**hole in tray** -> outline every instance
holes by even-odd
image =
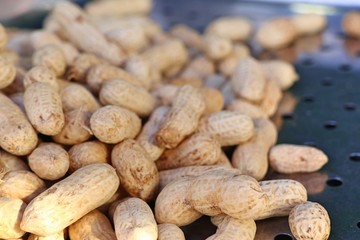
[[[316,143],[313,141],[306,141],[302,144],[313,147],[317,147]]]
[[[302,100],[305,102],[313,102],[315,98],[312,94],[305,94],[307,95],[303,95]]]
[[[353,102],[348,102],[344,104],[344,106],[345,110],[349,111],[353,111],[356,110],[356,104]]]
[[[329,77],[327,77],[323,79],[321,83],[322,85],[323,86],[332,86],[333,84],[332,79]]]
[[[358,228],[360,228],[360,222],[358,222],[357,225]]]
[[[347,72],[351,71],[352,68],[350,64],[343,64],[339,66],[339,70],[343,72]]]
[[[291,235],[285,233],[281,233],[277,235],[274,237],[274,240],[291,240],[293,239]]]
[[[294,114],[292,113],[284,113],[283,115],[282,113],[282,118],[285,120],[293,120],[294,118]]]
[[[328,179],[326,182],[327,185],[333,187],[337,187],[342,185],[342,180],[338,177],[333,177],[335,178]]]
[[[302,65],[305,66],[310,66],[314,65],[314,61],[310,58],[306,58],[302,61]]]
[[[329,120],[324,123],[324,127],[327,129],[335,129],[337,126],[337,122],[334,120]]]
[[[360,152],[354,152],[349,155],[350,160],[355,161],[360,161]]]

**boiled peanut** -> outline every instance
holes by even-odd
[[[130,111],[117,106],[108,105],[97,110],[91,117],[90,122],[90,126],[92,131],[97,138],[101,141],[105,143],[110,143],[115,144],[127,138],[133,138],[139,133],[141,126],[141,122],[139,117],[134,113]]]
[[[95,17],[107,17],[116,16],[116,17],[124,15],[136,15],[145,14],[150,12],[152,7],[152,1],[148,0],[135,0],[130,2],[128,1],[123,1],[112,0],[105,2],[92,2],[88,3],[85,7],[86,12]]]
[[[324,165],[328,162],[328,158],[325,153],[320,150],[313,147],[288,144],[280,144],[275,146],[270,150],[269,157],[270,164],[273,169],[281,173],[309,172],[313,172],[318,170]]]
[[[215,61],[223,59],[230,54],[233,48],[233,46],[230,40],[226,38],[220,36],[214,35],[206,35],[204,39],[204,51],[206,55],[207,56],[211,59]]]
[[[267,81],[266,83],[264,93],[265,91],[264,97],[259,104],[259,107],[269,116],[273,116],[275,113],[277,109],[279,103],[282,97],[282,92],[280,88],[276,82],[272,81]]]
[[[67,172],[69,168],[70,163],[69,158],[67,151],[57,144],[53,143],[41,143],[28,157],[28,163],[32,171],[37,174],[41,178],[47,180],[57,180],[64,176]]]
[[[267,60],[269,61],[264,61],[260,63],[265,77],[268,81],[273,81],[277,83],[283,91],[289,88],[297,81],[299,77],[295,70],[294,66],[284,61],[278,60]]]
[[[220,240],[233,239],[252,240],[254,239],[256,231],[256,226],[255,221],[250,219],[248,220],[240,220],[227,216],[218,224],[218,228],[215,234],[207,238],[206,240]]]
[[[33,83],[38,82],[43,82],[49,84],[55,91],[59,91],[59,87],[56,78],[55,74],[52,70],[45,66],[35,66],[26,73],[24,77],[23,82],[24,88],[26,88]]]
[[[230,54],[220,61],[218,65],[218,69],[223,75],[228,76],[232,76],[236,68],[236,66],[240,59],[251,56],[250,55],[250,50],[247,46],[243,44],[238,43],[233,45],[233,50]]]
[[[224,104],[224,99],[220,91],[217,90],[213,88],[201,88],[200,90],[205,102],[205,110],[204,114],[209,114],[220,111],[223,108]]]
[[[173,224],[163,223],[165,224],[159,224],[158,227],[158,240],[185,240],[185,237],[183,231],[177,226]]]
[[[309,14],[300,14],[292,17],[292,19],[291,19],[295,26],[299,35],[306,35],[315,34],[319,32],[325,28],[326,24],[326,17],[321,15]]]
[[[0,89],[2,89],[8,86],[14,81],[16,74],[16,70],[15,66],[7,61],[4,57],[0,57]]]
[[[177,24],[173,26],[172,26],[170,30],[169,31],[171,35],[183,41],[185,45],[189,48],[200,50],[203,48],[203,40],[198,32],[194,29],[186,25],[182,24]]]
[[[0,169],[5,172],[20,170],[29,170],[29,168],[25,162],[18,157],[7,152],[2,150],[0,150]]]
[[[140,56],[132,56],[127,59],[127,60],[125,64],[125,70],[134,76],[140,81],[142,86],[146,89],[148,90],[152,88],[156,81],[156,77],[154,77],[156,70],[152,69],[149,62],[144,58]]]
[[[39,236],[32,234],[31,233],[27,239],[28,240],[64,240],[66,239],[64,235],[65,235],[63,230],[59,232],[51,235],[45,236]]]
[[[206,34],[215,35],[223,37],[233,41],[246,41],[248,38],[250,34],[252,29],[251,22],[247,19],[240,17],[221,17],[216,19],[209,23],[205,31]]]
[[[47,67],[53,71],[57,77],[61,76],[65,73],[66,67],[66,60],[64,55],[61,49],[58,47],[54,45],[47,45],[35,51],[34,55],[32,57],[32,64],[35,66],[43,66]]]
[[[79,82],[86,82],[86,76],[88,72],[91,67],[97,64],[100,64],[102,61],[93,54],[87,53],[80,53],[74,60],[70,66],[68,71],[67,72],[67,79],[72,80]]]
[[[187,78],[200,79],[204,79],[210,75],[215,73],[215,67],[213,62],[209,59],[203,56],[198,56],[191,60],[181,74],[181,77]]]
[[[233,111],[238,112],[244,115],[246,115],[254,119],[258,118],[262,118],[267,117],[267,115],[260,107],[245,100],[239,99],[234,99],[231,103],[227,105],[226,109],[230,111]]]
[[[41,236],[53,234],[60,231],[73,223],[111,198],[116,191],[119,185],[119,180],[114,169],[109,164],[93,164],[84,167],[78,170],[63,180],[58,182],[36,197],[26,208],[20,226],[22,230]]]
[[[92,93],[83,86],[79,84],[70,84],[70,85],[64,88],[61,92],[61,97],[63,110],[66,112],[80,108],[87,111],[91,112],[95,112],[100,106],[95,97],[91,94]]]
[[[4,197],[0,197],[0,238],[3,239],[19,238],[21,237],[26,233],[20,227],[20,222],[23,215],[26,204],[22,201],[19,199],[10,198]]]

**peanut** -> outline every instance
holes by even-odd
[[[22,67],[16,67],[16,72],[15,77],[11,84],[9,85],[5,88],[1,89],[2,92],[8,95],[11,94],[22,92],[24,91],[23,80],[24,77],[26,73],[26,70]]]
[[[65,121],[64,126],[61,131],[57,135],[53,136],[54,142],[67,145],[72,145],[81,143],[88,140],[92,136],[92,132],[90,128],[91,113],[81,108],[80,108],[65,113]]]
[[[220,91],[217,90],[213,88],[201,88],[200,90],[205,102],[205,110],[204,114],[210,114],[216,112],[221,111],[224,106],[224,99]]]
[[[307,146],[303,146],[288,144],[280,144],[273,147],[270,151],[269,156],[270,166],[276,171],[282,173],[308,172],[313,172],[318,170],[324,165],[328,162],[328,158],[325,153],[320,150],[313,147]]]
[[[144,239],[153,240],[158,240],[158,231],[156,222],[152,211],[150,207],[143,200],[136,198],[128,198],[118,204],[114,213],[114,221],[116,236],[118,240],[140,240]]]
[[[239,99],[234,99],[231,103],[227,105],[226,109],[230,111],[234,111],[244,115],[246,115],[252,118],[253,119],[259,118],[263,118],[267,117],[267,115],[260,107],[245,100]]]
[[[103,84],[99,94],[100,101],[105,105],[109,104],[114,105],[125,108],[136,113],[141,117],[148,116],[152,112],[156,105],[156,101],[154,97],[144,88],[135,85],[123,80],[114,79],[107,81]]]
[[[206,240],[222,240],[233,239],[252,240],[254,239],[256,231],[256,226],[255,221],[250,219],[248,220],[240,220],[227,216],[222,219],[222,221],[218,224],[218,228],[215,234],[207,238]]]
[[[60,48],[54,45],[47,45],[37,50],[36,50],[32,58],[32,64],[35,66],[43,66],[47,67],[53,71],[57,77],[64,75],[66,68],[67,63],[64,55]]]
[[[169,110],[169,107],[165,106],[161,106],[154,110],[151,115],[149,119],[143,126],[141,131],[137,137],[137,142],[138,140],[139,145],[141,145],[149,155],[150,159],[153,161],[155,161],[160,157],[164,150],[164,148],[158,147],[155,143],[155,134],[158,130]]]
[[[209,134],[217,140],[218,140],[221,146],[227,146],[236,145],[249,140],[254,134],[254,126],[253,122],[250,117],[241,114],[237,112],[225,111],[219,111],[203,117],[199,123],[198,132],[205,133]]]
[[[203,56],[198,56],[191,60],[181,74],[181,77],[188,78],[200,79],[204,79],[210,75],[215,73],[215,68],[214,63],[207,58]]]
[[[171,35],[183,41],[185,45],[189,48],[200,50],[203,48],[203,40],[198,32],[194,29],[186,25],[182,24],[177,24],[173,26],[172,26],[170,30],[169,31]]]
[[[349,11],[344,17],[342,23],[342,28],[346,35],[357,38],[360,38],[360,31],[357,26],[359,25],[360,21],[360,12],[358,11]]]
[[[58,182],[36,197],[26,208],[20,226],[22,230],[41,236],[53,234],[62,230],[107,201],[116,191],[119,185],[119,181],[115,171],[109,164],[93,164],[84,167],[75,172],[63,180]]]
[[[255,37],[256,41],[258,42],[260,46],[266,49],[277,49],[285,47],[291,43],[295,40],[298,34],[296,26],[290,19],[284,18],[274,18],[264,23],[258,30]]]
[[[233,50],[230,55],[227,56],[219,62],[218,67],[219,72],[224,75],[226,76],[230,76],[234,73],[236,66],[240,59],[251,56],[250,55],[250,50],[247,46],[243,44],[238,43],[233,45]]]
[[[289,88],[297,81],[299,76],[298,75],[295,70],[294,66],[284,61],[280,60],[267,60],[269,61],[264,61],[260,63],[265,77],[268,81],[273,81],[277,83],[283,91]]]
[[[67,172],[69,168],[70,163],[68,154],[65,149],[63,149],[60,145],[53,143],[41,143],[28,157],[28,163],[32,171],[37,174],[41,178],[47,180],[57,180],[64,176]]]
[[[194,132],[198,125],[199,120],[205,109],[205,104],[202,96],[199,90],[195,89],[190,86],[184,86],[179,89],[170,109],[162,124],[160,126],[155,138],[158,146],[168,148],[173,148],[177,146],[184,138]]]
[[[19,170],[29,170],[29,168],[25,162],[18,157],[7,152],[2,150],[0,150],[0,169],[2,169],[1,171],[7,172]]]
[[[57,92],[59,91],[59,87],[55,74],[52,70],[45,66],[36,66],[32,68],[25,74],[25,75],[23,79],[23,84],[25,89],[29,87],[32,84],[36,82],[43,82],[48,84]]]
[[[291,20],[294,24],[299,35],[308,35],[315,34],[319,32],[325,28],[326,24],[326,17],[321,15],[309,14],[300,14],[302,15],[297,15],[293,16]]]
[[[158,240],[185,240],[185,237],[183,231],[177,226],[173,224],[169,224],[165,223],[163,224],[159,224],[158,227]]]
[[[137,86],[141,86],[142,84],[141,83],[136,77],[120,68],[107,64],[98,64],[91,67],[87,74],[87,84],[91,91],[95,93],[99,92],[103,83],[109,80],[116,79],[120,79],[126,81],[133,84]]]
[[[147,201],[153,198],[157,190],[159,183],[159,178],[158,171],[154,162],[150,158],[146,151],[134,140],[130,139],[127,139],[115,146],[112,151],[111,156],[112,165],[115,167],[121,182],[121,184],[130,195],[136,197],[140,198]]]
[[[220,36],[214,35],[206,35],[204,39],[204,53],[211,59],[215,61],[223,59],[227,56],[232,52],[233,46],[230,40],[226,38]]]
[[[7,97],[4,94],[0,93],[0,144],[1,148],[12,154],[17,155],[24,155],[28,154],[36,147],[38,140],[37,135],[32,126],[27,119],[25,115],[17,105],[16,105]]]
[[[105,2],[94,2],[88,3],[85,7],[86,12],[95,17],[106,17],[117,16],[115,17],[126,15],[135,15],[146,14],[150,12],[152,7],[152,0],[133,0],[129,1],[125,0],[125,1],[110,0]]]
[[[69,235],[70,239],[75,240],[91,239],[96,240],[116,240],[116,236],[111,224],[108,218],[98,210],[93,210],[87,214],[71,225],[69,227]]]
[[[1,23],[0,25],[0,51],[4,49],[7,44],[8,40],[8,37],[5,29]]]
[[[39,236],[32,234],[30,234],[27,240],[64,240],[66,239],[64,235],[64,231],[60,231],[60,232],[50,235],[46,236]]]
[[[0,238],[3,239],[19,238],[21,237],[26,233],[20,227],[20,223],[26,204],[22,201],[20,199],[16,199],[4,197],[0,197]]]
[[[247,57],[241,59],[238,63],[235,69],[231,79],[231,85],[236,95],[250,101],[260,101],[264,97],[266,81],[260,64],[256,60],[251,57]]]
[[[110,158],[110,154],[108,148],[104,143],[97,141],[87,141],[89,142],[85,142],[78,144],[72,146],[69,151],[69,159],[70,161],[69,172],[73,172],[85,166],[96,163],[108,163]]]
[[[88,53],[80,53],[74,60],[70,66],[68,71],[67,72],[67,79],[72,80],[83,83],[86,82],[86,76],[88,72],[91,67],[102,62],[96,55]]]
[[[61,92],[62,107],[65,113],[76,109],[82,108],[84,111],[94,112],[100,107],[99,103],[97,101],[90,91],[88,90],[83,86],[79,84],[75,84],[73,83],[63,89]]]
[[[141,126],[141,121],[139,117],[134,113],[130,111],[116,106],[109,105],[99,109],[91,116],[90,121],[90,126],[92,131],[97,138],[101,141],[105,143],[110,143],[114,144],[118,143],[127,138],[133,138],[139,133]]]
[[[140,56],[133,56],[128,58],[125,64],[125,70],[134,76],[140,81],[142,86],[146,89],[148,90],[152,88],[156,81],[156,74],[156,70],[152,69],[149,62],[146,61],[146,59]]]
[[[2,89],[8,86],[14,81],[16,74],[16,70],[15,66],[7,61],[4,57],[0,57],[0,89]]]
[[[61,131],[64,126],[65,122],[64,114],[62,109],[62,105],[60,96],[49,84],[41,82],[35,82],[28,87],[25,91],[24,96],[24,104],[27,116],[34,127],[38,131],[43,134],[53,136],[57,134]]]
[[[246,41],[248,38],[252,30],[251,22],[247,19],[240,17],[220,17],[209,23],[205,31],[206,34],[214,35],[222,37],[228,39],[232,41]]]
[[[16,171],[11,171],[3,174],[0,183],[0,196],[11,198],[15,198],[20,199],[26,203],[28,203],[34,198],[46,189],[45,183],[41,180],[38,176],[31,172],[26,170],[14,170]]]
[[[210,136],[206,134],[199,133],[193,135],[186,139],[179,145],[173,149],[166,150],[156,162],[158,170],[164,170],[182,167],[188,166],[199,165],[212,165],[216,163],[220,158],[221,150],[220,144],[214,139]]]
[[[289,217],[289,223],[291,231],[295,238],[299,240],[314,239],[325,240],[329,238],[331,225],[330,224],[330,220],[327,212],[325,208],[318,203],[312,202],[305,202],[294,207],[291,211]]]
[[[276,82],[272,81],[267,81],[266,83],[264,93],[265,91],[264,97],[259,104],[259,107],[269,116],[273,116],[275,113],[277,109],[279,103],[282,97],[282,92],[280,88]]]

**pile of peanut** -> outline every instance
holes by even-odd
[[[263,49],[277,49],[288,46],[300,36],[318,33],[326,27],[326,18],[318,15],[301,15],[271,19],[255,30],[250,20],[240,17],[221,17],[209,23],[203,35],[188,26],[178,24],[165,33],[159,25],[148,17],[153,3],[149,0],[109,0],[92,2],[83,9],[69,2],[59,2],[45,20],[43,29],[34,31],[0,28],[0,239],[73,240],[95,239],[102,240],[182,240],[186,238],[179,227],[190,224],[204,215],[210,216],[212,223],[219,228],[208,240],[233,239],[246,240],[255,238],[257,220],[280,216],[289,216],[289,226],[295,239],[328,239],[330,232],[330,220],[326,210],[318,203],[307,201],[307,189],[299,182],[291,179],[263,180],[270,167],[281,174],[316,172],[327,163],[328,157],[320,150],[313,147],[288,144],[277,144],[277,130],[270,117],[289,108],[282,93],[294,84],[298,76],[292,64],[279,60],[259,61],[252,57],[246,42],[252,37]],[[360,14],[353,12],[344,18],[344,31],[350,35],[359,37]],[[237,146],[229,160],[223,149],[230,146]],[[153,211],[148,204],[151,200],[156,202]]]

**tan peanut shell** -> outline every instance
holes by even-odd
[[[269,155],[270,166],[276,171],[282,173],[308,172],[313,172],[318,170],[324,165],[328,162],[328,158],[325,153],[320,150],[313,147],[288,144],[280,144],[271,148]]]
[[[159,183],[159,178],[158,171],[154,162],[150,158],[145,149],[140,146],[135,140],[130,139],[126,139],[114,147],[111,154],[111,158],[112,164],[116,169],[122,185],[128,193],[132,196],[140,198],[147,201],[153,198],[157,190]]]
[[[61,78],[57,78],[56,80],[58,84],[59,88],[59,92],[60,92],[73,83],[71,83],[71,82],[65,79]]]
[[[200,92],[200,91],[190,86],[184,86],[179,89],[170,109],[162,124],[160,126],[155,138],[158,146],[168,148],[173,148],[177,146],[185,137],[189,135],[196,130],[199,120],[205,109],[205,105],[203,97]]]
[[[104,214],[97,210],[93,210],[69,226],[69,236],[71,240],[82,240],[86,239],[101,240],[116,240],[115,232],[108,218]]]
[[[241,114],[237,112],[225,111],[219,111],[203,117],[199,123],[198,132],[210,134],[213,137],[219,142],[221,146],[227,146],[236,145],[249,140],[254,134],[254,124],[251,118],[245,115]]]
[[[8,41],[8,37],[5,29],[3,25],[1,23],[0,25],[0,51],[4,49]]]
[[[139,15],[146,14],[150,12],[152,7],[152,0],[134,0],[130,2],[124,1],[111,0],[104,2],[92,2],[88,3],[85,7],[86,12],[92,16],[101,18],[108,17],[112,17],[110,16],[116,17],[128,15]]]
[[[275,127],[273,123],[269,120],[265,118],[260,118],[255,120],[255,135],[248,141],[244,143],[239,145],[235,150],[232,156],[232,164],[235,168],[239,169],[242,174],[248,175],[253,177],[258,180],[260,180],[264,178],[268,170],[268,153],[271,146],[276,143],[277,136],[277,132]]]
[[[32,57],[32,64],[35,66],[43,66],[47,67],[53,71],[57,77],[61,76],[65,73],[66,65],[66,60],[64,55],[61,49],[58,47],[54,45],[47,45],[35,51]]]
[[[65,122],[64,114],[62,109],[62,105],[60,96],[49,84],[41,82],[35,82],[28,87],[25,91],[24,96],[24,104],[27,116],[32,124],[36,130],[43,134],[52,136],[57,134],[61,131],[64,126]]]
[[[143,126],[141,131],[137,137],[137,141],[145,150],[148,154],[150,158],[152,161],[156,161],[161,155],[165,149],[157,146],[155,143],[155,135],[167,114],[169,110],[169,107],[165,106],[161,106],[154,110],[151,115],[149,119]]]
[[[154,68],[161,73],[168,71],[172,68],[179,69],[175,73],[185,64],[188,59],[188,54],[186,49],[183,43],[179,40],[170,40],[159,44],[153,46],[153,47],[149,48],[142,53],[142,55],[150,64]]]
[[[88,165],[96,163],[105,163],[109,162],[110,154],[108,148],[104,143],[97,141],[87,141],[89,142],[85,142],[78,144],[77,144],[71,147],[68,153],[69,153],[70,164],[69,171],[72,172],[76,171],[76,170]]]
[[[267,21],[261,25],[257,32],[255,36],[255,40],[257,41],[260,46],[266,49],[277,49],[285,47],[291,43],[297,38],[298,32],[296,26],[290,19],[284,18],[275,18]]]
[[[67,72],[67,79],[74,81],[83,83],[86,82],[86,77],[88,72],[91,67],[102,62],[96,55],[89,53],[82,53],[77,56],[69,67],[68,71]]]
[[[128,198],[118,204],[114,213],[114,221],[116,236],[118,240],[140,240],[144,239],[153,240],[158,240],[158,233],[157,224],[155,220],[154,215],[150,207],[143,200],[136,198]]]
[[[226,76],[230,76],[234,73],[236,66],[240,59],[251,56],[250,55],[250,48],[243,44],[237,43],[238,44],[234,44],[232,52],[218,63],[218,68],[219,72]]]
[[[265,91],[264,97],[259,104],[259,107],[269,116],[273,116],[275,113],[277,109],[279,103],[282,97],[282,92],[280,88],[276,82],[272,81],[267,81],[265,86],[264,93]]]
[[[6,49],[1,52],[0,51],[0,56],[5,59],[8,63],[16,66],[20,65],[22,63],[21,60],[20,55],[15,51],[10,49]]]
[[[29,171],[25,170],[16,170],[5,173],[2,177],[0,181],[0,196],[4,197],[20,199],[26,203],[28,203],[34,198],[46,189],[45,183],[35,174]]]
[[[267,117],[267,114],[258,106],[248,101],[241,99],[235,99],[229,103],[226,107],[227,110],[232,111],[238,112],[244,115],[246,115],[252,118],[253,119],[259,118],[263,118]]]
[[[186,139],[175,148],[166,150],[156,162],[156,165],[159,171],[164,170],[171,169],[188,166],[201,165],[213,165],[219,160],[221,152],[221,147],[219,143],[213,138],[209,135],[200,133],[195,134]]]
[[[32,234],[31,233],[27,239],[28,240],[64,240],[66,239],[64,235],[64,231],[59,231],[61,232],[58,232],[54,234],[46,236],[40,236]]]
[[[252,240],[254,239],[256,231],[256,226],[255,221],[251,219],[245,220],[240,220],[227,216],[218,224],[218,228],[216,232],[216,233],[207,238],[206,240],[224,240],[233,239]]]
[[[205,110],[204,114],[210,114],[216,112],[221,111],[224,106],[224,99],[220,91],[216,89],[212,88],[205,88],[205,87],[200,89],[201,93],[203,96],[205,103]]]
[[[20,170],[29,170],[29,168],[27,164],[23,160],[18,157],[7,152],[3,150],[0,150],[0,169],[5,172]]]
[[[170,30],[169,31],[171,35],[172,36],[177,38],[183,41],[185,45],[189,48],[200,50],[203,48],[203,40],[200,34],[194,29],[186,25],[182,24],[177,24],[173,26],[172,26]]]
[[[32,83],[39,82],[43,82],[48,84],[58,93],[59,89],[58,83],[56,79],[55,73],[49,68],[45,66],[36,66],[30,69],[25,75],[23,80],[23,84],[25,89],[31,85]]]
[[[318,203],[309,201],[295,206],[291,211],[289,217],[289,223],[291,231],[294,236],[297,240],[306,240],[313,239],[322,240],[326,240],[329,238],[331,226],[329,216],[325,208]]]
[[[267,205],[261,213],[255,220],[270,218],[271,217],[288,216],[292,208],[299,204],[303,203],[307,201],[307,192],[305,188],[301,183],[294,180],[286,179],[281,179],[277,180],[271,180],[263,181],[259,182],[262,189],[267,195],[269,199]]]
[[[61,132],[54,136],[53,137],[54,142],[67,145],[72,145],[81,143],[88,140],[92,136],[92,132],[90,128],[90,123],[91,113],[81,108],[79,108],[65,113],[65,122],[64,126],[61,131]]]
[[[75,84],[73,83],[66,87],[61,91],[61,95],[62,105],[64,112],[66,112],[80,108],[87,111],[91,112],[95,112],[100,106],[96,99],[88,89],[87,89],[83,86],[79,84]]]
[[[254,58],[250,57],[246,57],[241,59],[238,63],[235,69],[231,79],[231,85],[236,95],[250,101],[257,101],[261,100],[264,96],[265,87],[266,83],[264,75],[260,64]]]
[[[225,154],[222,150],[219,158],[216,164],[214,165],[222,167],[233,168],[233,167],[229,159],[226,154]]]
[[[99,109],[91,116],[90,123],[91,130],[98,139],[103,142],[106,143],[116,144],[127,138],[133,138],[139,133],[141,126],[141,121],[139,117],[134,113],[118,106],[109,105]]]
[[[20,238],[26,233],[20,227],[20,223],[26,204],[22,200],[13,198],[0,197],[0,238],[3,239]]]
[[[289,88],[297,81],[299,77],[294,67],[290,63],[280,60],[269,60],[267,61],[260,62],[262,70],[263,70],[264,76],[267,81],[273,81],[277,83],[283,91]]]
[[[122,49],[123,49],[126,54],[130,55],[135,54],[140,52],[147,47],[148,43],[148,40],[145,32],[143,28],[139,26],[125,26],[120,28],[116,28],[106,33],[106,38],[110,41],[116,44]]]
[[[319,32],[325,28],[326,24],[326,17],[322,15],[310,14],[297,14],[299,15],[294,15],[291,19],[295,26],[299,35],[308,35],[315,34]]]
[[[215,67],[213,62],[209,58],[200,55],[196,57],[189,62],[184,70],[182,71],[181,76],[182,77],[186,78],[201,79],[201,80],[215,73]]]
[[[207,171],[213,170],[216,169],[224,168],[224,166],[212,165],[208,166],[192,166],[182,167],[174,169],[164,170],[159,172],[160,182],[160,188],[161,190],[167,185],[172,182],[180,179],[186,177],[193,177],[201,175]]]
[[[67,36],[71,43],[75,45],[79,49],[86,52],[94,54],[108,61],[112,64],[116,65],[120,65],[124,60],[124,53],[117,45],[110,42],[106,40],[105,36],[94,26],[90,22],[87,17],[84,13],[79,7],[74,4],[70,2],[61,2],[57,3],[52,13],[54,17],[59,25],[62,33]]]
[[[360,38],[360,31],[357,26],[359,25],[360,21],[360,12],[358,11],[351,11],[347,13],[346,13],[342,21],[342,28],[346,35],[357,38]]]
[[[163,84],[159,86],[152,90],[152,95],[157,98],[158,102],[162,105],[170,105],[173,101],[180,87],[173,84]]]
[[[57,180],[64,176],[67,172],[70,164],[68,152],[60,145],[53,143],[41,143],[28,157],[28,163],[32,171],[37,174],[40,178],[47,180]]]
[[[177,226],[174,224],[164,223],[158,225],[158,240],[185,240],[185,237],[183,231]]]
[[[131,74],[139,80],[144,88],[148,90],[152,88],[156,81],[156,77],[154,77],[156,70],[151,68],[150,63],[143,57],[139,55],[135,56],[132,56],[127,59],[125,65],[125,71],[126,71]]]
[[[36,197],[26,208],[21,223],[21,229],[27,232],[42,236],[46,235],[50,235],[60,231],[78,220],[89,212],[100,206],[113,196],[119,185],[119,180],[114,169],[109,164],[94,164],[83,167],[63,180],[58,182]]]
[[[105,82],[102,86],[101,90],[99,94],[100,101],[105,105],[114,105],[122,107],[134,112],[141,117],[148,116],[152,112],[156,105],[156,99],[144,88],[135,85],[123,80],[114,79]]]
[[[7,97],[4,94],[0,93],[0,147],[10,153],[16,155],[24,155],[28,154],[36,147],[38,140],[37,134],[27,119],[25,115],[17,105],[16,105]]]
[[[15,77],[11,84],[9,85],[5,88],[1,89],[2,92],[8,96],[12,94],[22,92],[24,91],[23,80],[24,77],[26,73],[26,70],[22,67],[16,67],[16,72]]]
[[[141,86],[141,83],[136,77],[120,68],[113,66],[109,64],[103,64],[105,63],[101,64],[98,64],[91,67],[87,74],[87,82],[88,86],[92,92],[97,93],[99,92],[103,83],[109,80],[116,79],[127,81],[137,86]]]
[[[240,17],[232,17],[228,16],[230,17],[221,17],[214,20],[207,25],[205,32],[206,34],[219,36],[228,39],[232,41],[246,41],[248,38],[251,32],[252,28],[251,22],[247,19]]]
[[[14,81],[16,74],[16,69],[14,65],[6,60],[4,57],[0,57],[0,89],[2,89],[8,86]]]
[[[187,194],[188,190],[191,185],[190,177],[185,177],[172,182],[167,185],[159,194],[156,200],[155,205],[155,211],[156,221],[160,224],[165,223],[169,223],[174,224],[178,226],[184,226],[189,224],[200,218],[202,214],[195,210],[190,204],[187,198]]]
[[[228,39],[220,36],[214,35],[208,35],[204,37],[204,52],[206,56],[215,61],[223,59],[230,54],[233,48],[232,42]]]

